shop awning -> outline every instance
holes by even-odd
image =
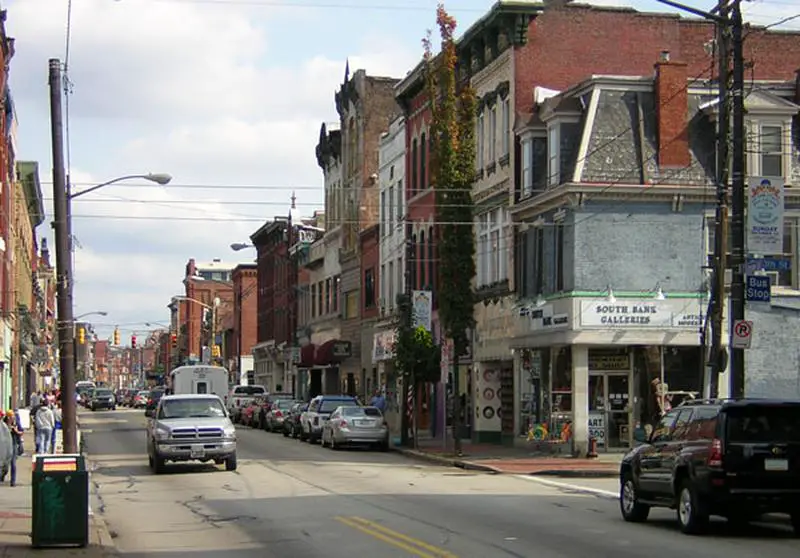
[[[339,363],[352,355],[352,342],[334,339],[326,342],[322,344],[317,348],[315,360],[315,364],[322,366]]]
[[[315,362],[316,349],[316,345],[312,344],[308,344],[300,348],[300,362],[296,365],[301,368],[309,368],[314,366]]]

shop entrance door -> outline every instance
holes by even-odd
[[[589,436],[597,440],[598,449],[612,450],[630,448],[630,423],[632,407],[630,390],[631,386],[629,373],[595,372],[590,374],[589,389]]]

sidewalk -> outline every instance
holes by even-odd
[[[501,446],[490,444],[476,444],[466,440],[462,444],[462,456],[456,456],[453,450],[453,440],[448,440],[447,447],[443,447],[442,440],[421,440],[416,449],[395,447],[394,450],[406,456],[430,462],[469,470],[503,474],[572,477],[591,477],[608,478],[618,476],[622,454],[602,454],[597,458],[591,459],[549,455],[526,448]]]
[[[32,498],[31,481],[32,457],[34,446],[32,431],[26,431],[24,436],[25,454],[17,459],[17,486],[10,487],[7,479],[0,487],[0,556],[18,558],[33,556],[38,558],[63,557],[67,556],[96,558],[117,556],[113,541],[102,519],[90,513],[90,545],[85,548],[69,548],[35,549],[31,548],[31,505]]]

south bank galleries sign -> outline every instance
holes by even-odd
[[[619,300],[614,302],[598,301],[581,301],[580,323],[582,327],[638,329],[639,328],[665,328],[696,329],[703,321],[703,317],[700,311],[699,302],[695,300],[669,300],[663,301],[641,300]]]

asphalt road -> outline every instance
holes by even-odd
[[[122,554],[127,557],[228,557],[349,558],[355,556],[442,558],[583,558],[590,556],[626,558],[687,556],[743,558],[755,555],[794,558],[800,555],[800,543],[783,527],[757,525],[735,533],[721,520],[713,524],[710,535],[690,538],[677,532],[673,512],[656,510],[645,525],[626,524],[621,520],[616,501],[511,476],[490,475],[421,464],[394,453],[328,450],[273,434],[242,428],[238,431],[239,471],[230,474],[221,467],[175,465],[169,474],[155,476],[149,471],[145,452],[144,417],[141,411],[83,413],[80,419],[94,467],[95,513],[102,513]]]

